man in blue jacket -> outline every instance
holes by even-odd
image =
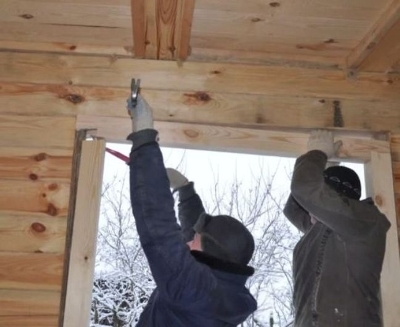
[[[137,107],[132,107],[128,100],[128,110],[132,119],[132,133],[126,138],[132,142],[132,148],[130,156],[130,183],[132,208],[141,244],[149,263],[157,287],[152,294],[139,320],[137,327],[221,327],[236,326],[246,320],[249,315],[256,310],[256,301],[245,286],[246,279],[253,273],[253,268],[247,266],[253,254],[254,242],[252,235],[238,220],[228,216],[212,216],[205,213],[200,199],[195,192],[192,183],[178,181],[185,177],[172,169],[167,174],[158,142],[158,132],[153,129],[152,110],[144,99],[139,96]],[[169,186],[178,190],[180,195],[179,214],[181,226],[177,222],[174,210],[174,200]]]
[[[380,212],[371,199],[360,200],[361,192],[361,183],[356,173],[351,169],[341,166],[334,166],[325,169],[328,160],[336,154],[341,142],[334,142],[332,133],[327,131],[313,131],[308,142],[308,152],[296,159],[291,186],[291,193],[285,207],[284,212],[287,217],[304,235],[293,250],[293,262],[295,327],[382,327],[379,298],[380,284],[380,277],[385,250],[386,234],[390,226],[388,219]]]

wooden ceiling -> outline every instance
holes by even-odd
[[[235,62],[308,67],[316,68],[321,67],[341,68],[353,74],[355,70],[371,72],[400,72],[400,0],[195,0],[0,0],[0,49],[23,51],[58,52],[123,56],[152,59],[221,62]]]

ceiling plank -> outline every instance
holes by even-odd
[[[380,17],[361,41],[353,50],[347,58],[347,68],[351,71],[357,70],[368,71],[378,71],[385,72],[393,67],[400,58],[400,40],[399,36],[400,26],[400,0],[393,0],[390,4],[384,11]]]
[[[145,58],[146,41],[145,20],[145,0],[131,0],[132,24],[133,31],[134,51],[135,57],[140,58]]]
[[[149,1],[141,0],[131,0],[132,19],[135,58],[159,59],[170,60],[185,60],[189,53],[189,44],[194,8],[194,0],[153,0]]]

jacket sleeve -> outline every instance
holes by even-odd
[[[364,202],[351,199],[341,195],[325,183],[323,173],[327,160],[327,156],[322,151],[314,150],[303,155],[296,160],[291,186],[291,193],[293,197],[305,211],[312,213],[319,221],[331,229],[345,237],[352,237],[365,235],[376,223],[378,219],[382,216],[374,205],[369,205]]]
[[[183,234],[184,242],[188,242],[192,240],[194,236],[194,232],[193,227],[196,223],[200,215],[205,212],[202,202],[199,196],[195,191],[193,182],[191,182],[186,185],[178,189],[179,198],[178,211],[178,215]]]
[[[283,212],[288,219],[295,227],[301,231],[301,232],[306,233],[309,229],[312,226],[310,217],[307,211],[302,208],[297,202],[291,194],[290,194],[285,206]]]
[[[176,220],[174,209],[174,201],[169,186],[169,182],[160,149],[157,140],[157,131],[148,129],[129,135],[128,139],[132,141],[132,149],[130,157],[130,192],[132,209],[142,247],[149,263],[152,274],[161,296],[166,297],[177,304],[196,301],[205,296],[216,286],[215,278],[206,266],[200,264],[193,258],[188,247],[183,241],[181,229]]]

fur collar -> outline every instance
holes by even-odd
[[[241,275],[246,276],[250,276],[254,274],[254,268],[250,266],[241,265],[220,259],[207,254],[201,251],[196,251],[194,250],[190,252],[197,261],[206,265],[213,269],[233,274]]]

